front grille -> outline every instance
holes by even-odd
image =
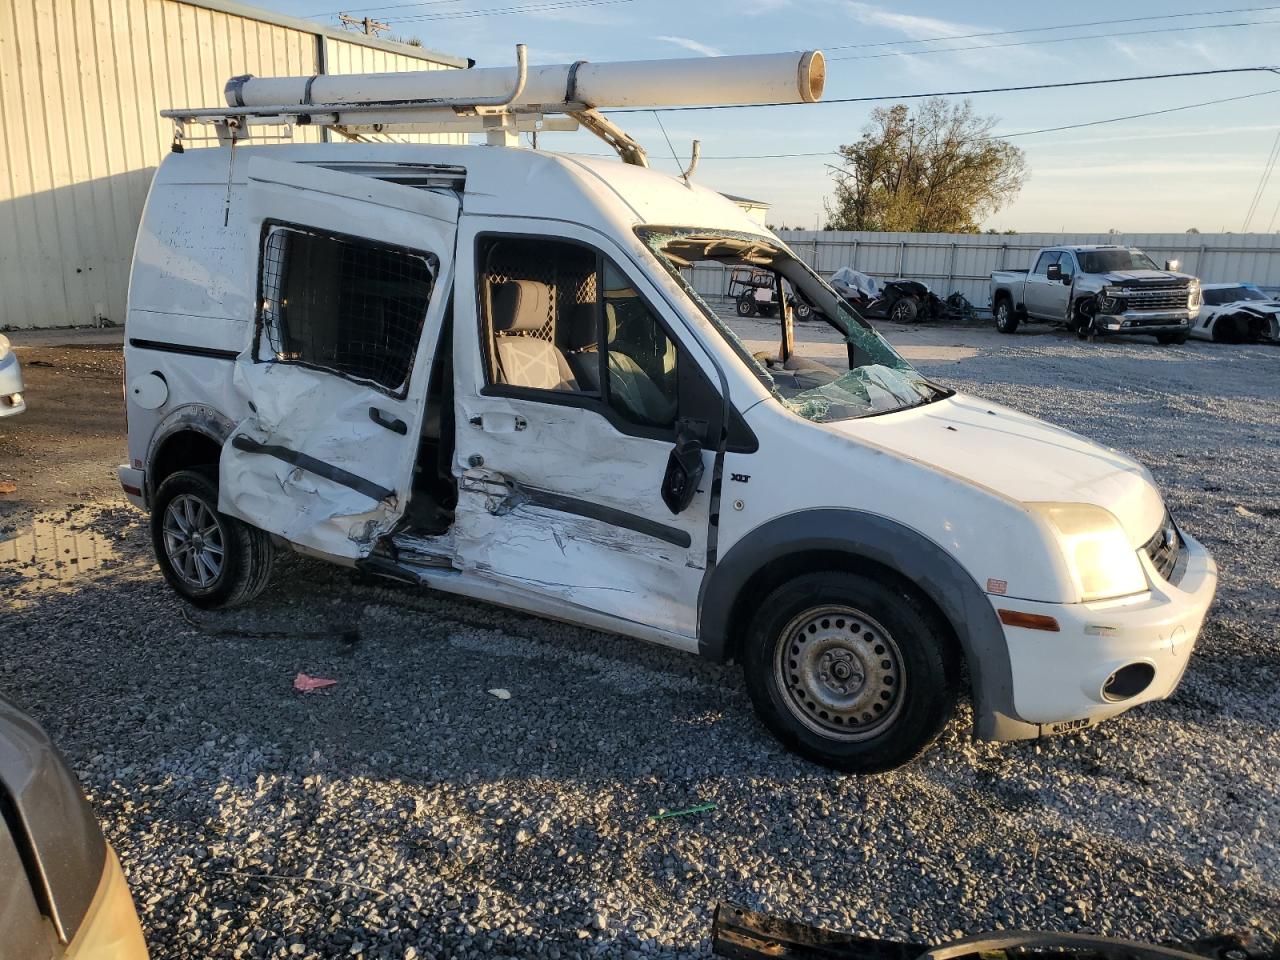
[[[1187,308],[1189,290],[1185,284],[1176,286],[1140,287],[1124,287],[1122,295],[1127,301],[1130,309],[1141,310],[1167,310]]]
[[[1169,580],[1176,567],[1179,556],[1184,547],[1182,539],[1170,515],[1166,511],[1161,526],[1144,546],[1144,550],[1155,568],[1165,580]]]

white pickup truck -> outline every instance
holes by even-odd
[[[1012,335],[1023,321],[1039,321],[1064,324],[1084,340],[1102,334],[1153,334],[1161,344],[1185,343],[1201,302],[1200,283],[1196,277],[1178,272],[1178,261],[1166,261],[1162,270],[1140,249],[1112,245],[1078,245],[1043,248],[1038,252],[1031,270],[997,271],[991,274],[992,310],[998,331]]]

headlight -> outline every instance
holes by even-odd
[[[0,360],[3,360],[10,352],[11,348],[10,341],[2,334],[0,334]]]
[[[1193,281],[1188,288],[1188,298],[1187,305],[1189,309],[1195,309],[1201,306],[1202,301],[1201,290],[1199,283]]]
[[[1069,571],[1080,597],[1084,602],[1139,593],[1148,589],[1148,583],[1136,553],[1118,520],[1109,511],[1093,505],[1070,503],[1032,503],[1031,507],[1047,519],[1055,532]]]

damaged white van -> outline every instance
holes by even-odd
[[[267,583],[274,553],[285,548],[424,586],[740,663],[760,720],[792,750],[840,770],[875,771],[908,762],[937,738],[962,693],[973,699],[976,736],[1004,740],[1075,730],[1175,690],[1215,590],[1217,569],[1206,551],[1171,519],[1148,472],[1130,458],[1008,409],[955,393],[918,373],[783,243],[715,191],[643,168],[633,140],[619,147],[631,164],[511,147],[350,143],[220,147],[171,153],[158,168],[133,257],[126,336],[129,458],[119,477],[132,502],[150,511],[157,560],[170,585],[191,603],[211,608],[250,601]],[[753,355],[690,282],[694,270],[736,267],[773,273],[781,305],[798,297],[847,338],[847,370],[795,356],[788,307],[783,308],[777,355]],[[563,95],[592,125],[595,101],[572,89]]]

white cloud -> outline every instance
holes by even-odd
[[[741,15],[754,16],[771,13],[792,6],[792,0],[741,0],[740,6],[736,8],[735,12]]]
[[[845,5],[849,13],[860,23],[870,26],[878,26],[898,31],[913,39],[937,36],[960,36],[980,31],[971,25],[939,18],[899,13],[865,2],[850,2]]]
[[[722,56],[723,52],[717,48],[700,42],[693,39],[679,36],[660,35],[653,38],[657,40],[664,41],[705,56],[714,57]]]

